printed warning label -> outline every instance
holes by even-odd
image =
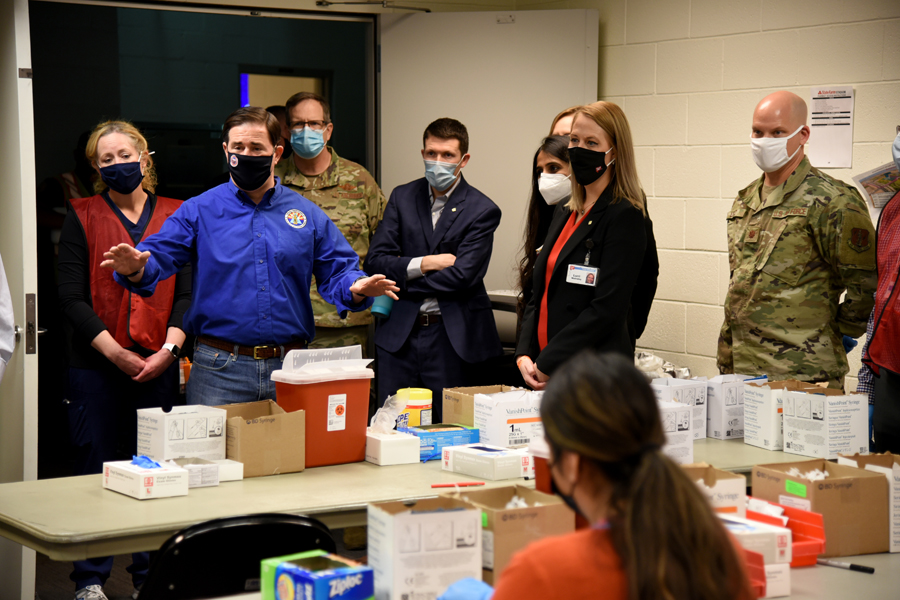
[[[327,431],[342,431],[346,429],[346,420],[347,394],[336,394],[328,396],[328,414]]]

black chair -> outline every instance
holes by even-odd
[[[258,514],[212,520],[183,529],[168,539],[162,546],[151,564],[148,576],[139,593],[139,600],[189,600],[233,595],[259,590],[260,562],[264,559],[319,549],[334,553],[336,547],[330,531],[325,525],[313,518],[286,514]]]

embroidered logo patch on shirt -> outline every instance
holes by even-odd
[[[307,218],[304,213],[297,209],[292,209],[285,213],[285,220],[292,228],[301,229],[307,224]]]
[[[848,244],[854,251],[861,253],[872,247],[869,243],[869,231],[862,228],[852,228],[851,233],[851,238],[848,242]]]

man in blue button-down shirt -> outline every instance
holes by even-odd
[[[342,314],[370,307],[371,297],[386,294],[396,299],[394,282],[380,275],[370,277],[359,269],[359,259],[335,225],[315,204],[280,184],[273,170],[282,153],[281,128],[276,118],[258,107],[245,107],[229,115],[223,130],[223,144],[232,180],[185,202],[157,234],[133,248],[125,243],[110,249],[101,265],[115,270],[118,283],[142,296],[152,295],[157,283],[177,272],[185,263],[193,262],[193,301],[184,319],[185,329],[199,337],[187,390],[188,403],[213,405],[276,398],[270,372],[279,368],[287,350],[305,347],[316,333],[309,295],[311,276],[315,276],[320,294]]]

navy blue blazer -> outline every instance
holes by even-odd
[[[410,335],[424,299],[432,297],[437,299],[449,339],[455,352],[465,361],[475,363],[500,354],[502,350],[488,295],[483,283],[492,251],[493,235],[500,222],[501,211],[489,198],[470,185],[463,176],[444,208],[435,228],[432,228],[428,182],[422,178],[398,187],[393,190],[365,261],[365,272],[384,274],[400,286],[399,300],[394,303],[390,316],[376,328],[375,344],[388,352],[398,352]],[[407,266],[414,257],[447,253],[456,255],[455,265],[407,282]]]

